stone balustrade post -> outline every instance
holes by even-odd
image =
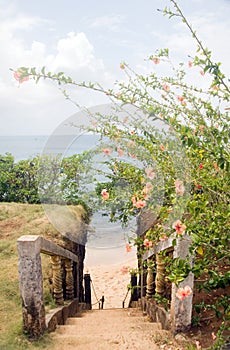
[[[156,277],[155,281],[156,287],[155,292],[162,297],[164,296],[165,290],[165,264],[163,255],[159,253],[157,253],[156,256]]]
[[[154,279],[153,266],[153,262],[152,258],[148,258],[147,261],[147,269],[146,288],[146,297],[148,298],[152,298],[152,295],[153,297],[155,291],[154,290]]]
[[[73,264],[71,260],[67,259],[65,259],[65,263],[66,279],[66,299],[68,300],[72,300],[74,297],[74,287],[73,270]]]
[[[40,240],[38,236],[34,236],[24,236],[18,239],[17,243],[19,262],[19,282],[22,305],[23,327],[24,329],[30,337],[36,338],[43,334],[46,328],[45,319],[45,311],[43,299],[43,281],[41,260],[40,253]]]
[[[61,263],[61,259],[59,256],[55,255],[54,255],[52,256],[51,257],[51,261],[53,276],[53,290],[55,302],[59,305],[64,305],[63,290],[62,282],[63,278]]]
[[[188,285],[193,291],[194,281],[194,275],[190,272],[188,276],[177,286],[172,282],[172,289],[171,312],[171,324],[173,333],[183,332],[190,328],[191,324],[192,309],[192,305],[193,293],[192,293],[182,301],[177,298],[176,295],[178,288],[183,288]],[[184,235],[184,236],[177,239],[177,244],[174,248],[173,258],[178,258],[184,259],[188,258],[190,261],[191,266],[192,264],[193,257],[190,255],[189,248],[191,244],[191,239],[188,235]]]

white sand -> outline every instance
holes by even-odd
[[[124,246],[119,248],[111,249],[87,249],[84,273],[90,273],[91,279],[98,299],[101,299],[102,295],[104,295],[105,301],[104,308],[122,308],[122,302],[127,292],[127,286],[130,282],[130,274],[122,271],[123,266],[129,269],[137,267],[137,262],[135,249],[134,251],[127,253]],[[96,297],[92,287],[92,302],[93,304],[97,302]],[[129,294],[126,300],[125,306],[128,305],[130,294]],[[98,304],[92,306],[98,309]]]

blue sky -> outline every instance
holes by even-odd
[[[1,50],[0,83],[1,97],[0,101],[1,119],[0,135],[20,135],[50,134],[61,123],[76,111],[75,106],[65,100],[58,89],[52,83],[42,82],[36,85],[32,81],[22,84],[19,88],[9,69],[21,66],[47,66],[50,71],[65,71],[79,81],[86,80],[97,81],[103,85],[112,87],[115,80],[120,80],[124,78],[119,67],[121,61],[126,61],[137,71],[147,72],[151,69],[150,64],[145,62],[145,58],[158,49],[168,47],[171,52],[171,56],[176,60],[188,61],[188,55],[194,55],[196,47],[187,28],[177,19],[169,20],[156,9],[171,5],[169,0],[144,0],[140,1],[126,0],[109,1],[77,0],[42,0],[38,1],[24,0],[0,0],[0,40]],[[230,47],[229,43],[230,31],[229,19],[230,9],[230,0],[178,0],[179,4],[205,44],[213,51],[214,56],[218,61],[222,61],[224,70],[229,74],[229,67]],[[84,91],[76,91],[73,96],[83,105],[92,106],[107,102],[104,96]]]

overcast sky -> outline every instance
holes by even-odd
[[[103,85],[112,87],[114,82],[123,78],[123,73],[119,67],[121,61],[126,61],[136,70],[151,69],[150,64],[145,62],[146,58],[158,49],[168,47],[171,52],[171,56],[184,61],[188,60],[188,55],[194,56],[196,47],[187,28],[177,18],[170,20],[162,15],[157,9],[169,6],[169,0],[119,0],[113,1],[97,0],[38,0],[0,0],[0,41],[1,53],[0,76],[0,122],[0,135],[34,135],[44,134],[48,135],[63,121],[77,111],[75,106],[65,100],[61,93],[54,84],[42,81],[37,85],[32,81],[19,85],[14,79],[10,68],[16,69],[21,66],[41,67],[45,66],[53,72],[63,71],[70,75],[78,81],[97,81]],[[229,62],[230,52],[230,0],[177,0],[186,16],[193,25],[202,40],[213,52],[216,60],[223,62],[223,67],[226,73],[230,72]],[[77,90],[74,97],[83,105],[92,106],[107,102],[106,97],[87,91]]]

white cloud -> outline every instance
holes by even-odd
[[[16,69],[21,66],[36,67],[46,66],[52,72],[61,70],[74,77],[79,81],[99,81],[106,84],[113,79],[110,73],[107,72],[102,59],[95,57],[94,48],[83,32],[79,33],[70,33],[53,43],[53,51],[44,42],[38,41],[27,42],[23,36],[23,30],[27,31],[44,22],[37,17],[31,17],[22,16],[16,18],[12,17],[1,23],[1,27],[5,29],[0,32],[1,57],[0,76],[1,112],[0,119],[1,127],[0,134],[36,134],[49,133],[64,119],[68,117],[76,111],[76,107],[66,100],[54,83],[47,81],[40,81],[37,86],[33,81],[23,83],[18,89],[18,83],[14,80],[13,75],[9,68]],[[80,100],[80,103],[88,106],[106,102],[104,98],[86,91],[72,91],[74,98]]]
[[[101,16],[91,20],[88,20],[89,26],[92,28],[98,28],[105,29],[109,31],[115,31],[115,32],[119,30],[121,24],[124,22],[125,16],[121,15],[110,15],[106,16]]]

